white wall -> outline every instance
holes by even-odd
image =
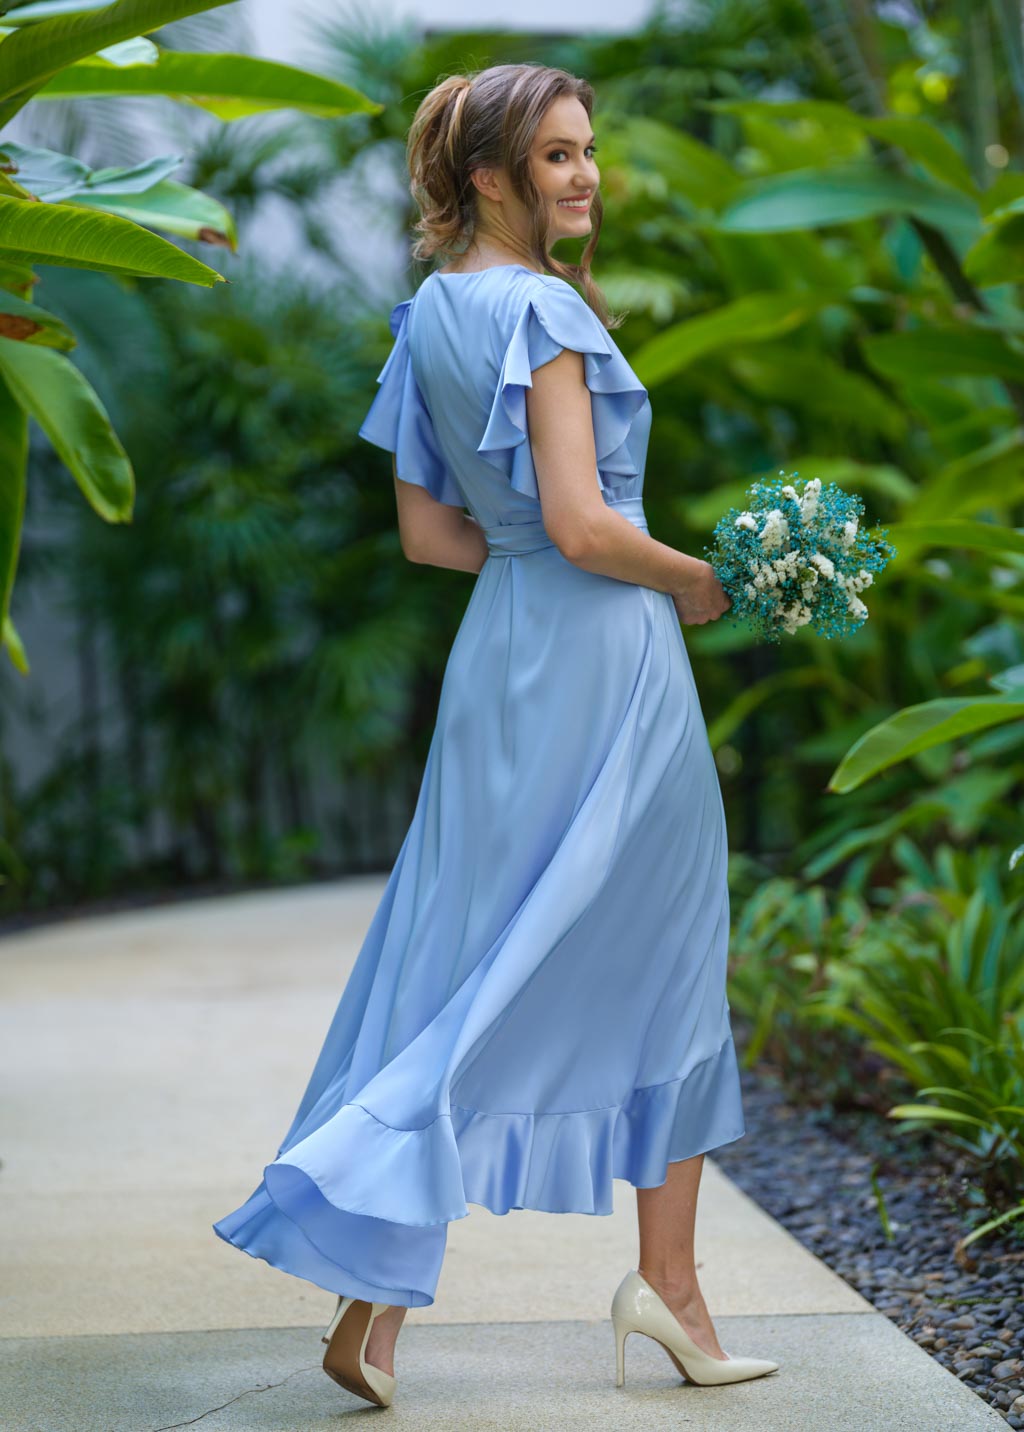
[[[480,0],[290,0],[244,0],[247,20],[255,40],[257,53],[289,62],[311,61],[310,44],[306,31],[306,19],[319,16],[337,19],[357,13],[383,20],[386,15],[414,20],[425,29],[480,29],[556,33],[626,33],[638,28],[652,9],[652,0],[556,0],[490,0],[485,4]]]

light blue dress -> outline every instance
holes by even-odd
[[[394,344],[359,436],[397,455],[397,474],[478,520],[490,546],[446,663],[434,732],[414,814],[291,1127],[251,1198],[212,1226],[220,1237],[258,1258],[331,1291],[412,1307],[433,1303],[450,1221],[466,1217],[472,1202],[500,1214],[519,1208],[608,1215],[616,1177],[643,1188],[664,1183],[668,1164],[737,1140],[745,1131],[726,985],[729,914],[726,823],[718,778],[677,612],[668,593],[581,570],[563,557],[544,532],[525,415],[531,373],[566,347],[582,352],[592,403],[598,482],[608,506],[646,531],[642,494],[651,416],[649,397],[603,324],[569,283],[513,263],[475,273],[431,274],[389,316]]]

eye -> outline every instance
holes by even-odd
[[[549,152],[548,156],[549,160],[553,160],[558,155],[567,153],[566,149],[560,149]],[[598,147],[596,143],[586,147],[591,154],[595,153]]]

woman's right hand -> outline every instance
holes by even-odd
[[[685,625],[700,625],[717,619],[733,605],[709,562],[694,558],[693,575],[683,590],[672,593],[672,599],[681,623]]]

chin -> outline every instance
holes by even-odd
[[[566,235],[579,236],[590,232],[593,226],[592,216],[588,213],[576,219],[562,217],[562,211],[559,211],[559,215],[554,227],[556,232]]]

